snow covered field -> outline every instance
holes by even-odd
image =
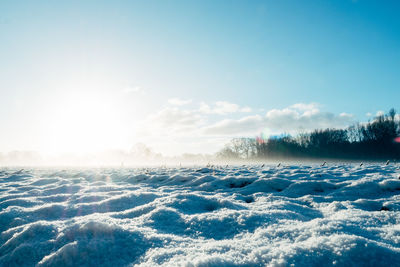
[[[323,167],[317,165],[301,166],[230,166],[211,169],[198,167],[192,168],[79,169],[31,169],[19,171],[15,169],[0,169],[0,266],[125,266],[129,265],[150,266],[158,265],[179,266],[400,266],[400,169],[395,165],[331,165]]]

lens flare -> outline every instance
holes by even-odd
[[[261,137],[257,136],[256,139],[257,144],[259,144],[260,145],[265,143],[265,140]]]
[[[400,135],[398,138],[397,136],[394,140],[395,143],[400,143]]]
[[[258,136],[256,136],[256,141],[259,145],[264,144],[265,144],[268,139],[268,135],[264,132],[263,132]]]

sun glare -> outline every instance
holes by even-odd
[[[43,127],[45,140],[43,140],[43,147],[46,152],[54,153],[67,152],[82,153],[96,151],[119,146],[122,139],[120,135],[124,133],[123,124],[121,121],[121,110],[118,109],[118,104],[106,95],[82,93],[57,96],[56,101],[47,108],[43,120]]]

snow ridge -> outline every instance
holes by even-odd
[[[235,166],[204,168],[199,167],[112,169],[33,169],[21,170],[6,168],[0,169],[0,266],[152,266],[156,265],[177,266],[400,266],[400,168],[394,164],[387,166],[345,164],[347,165],[271,166]]]

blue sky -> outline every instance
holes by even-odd
[[[0,151],[21,150],[33,150],[53,152],[115,148],[127,149],[137,142],[144,142],[166,154],[189,152],[213,152],[232,136],[256,135],[261,131],[272,133],[301,131],[321,127],[342,127],[355,121],[367,121],[368,115],[393,107],[399,109],[398,102],[400,98],[400,5],[398,1],[294,1],[0,1],[0,121],[2,128],[0,135]]]

